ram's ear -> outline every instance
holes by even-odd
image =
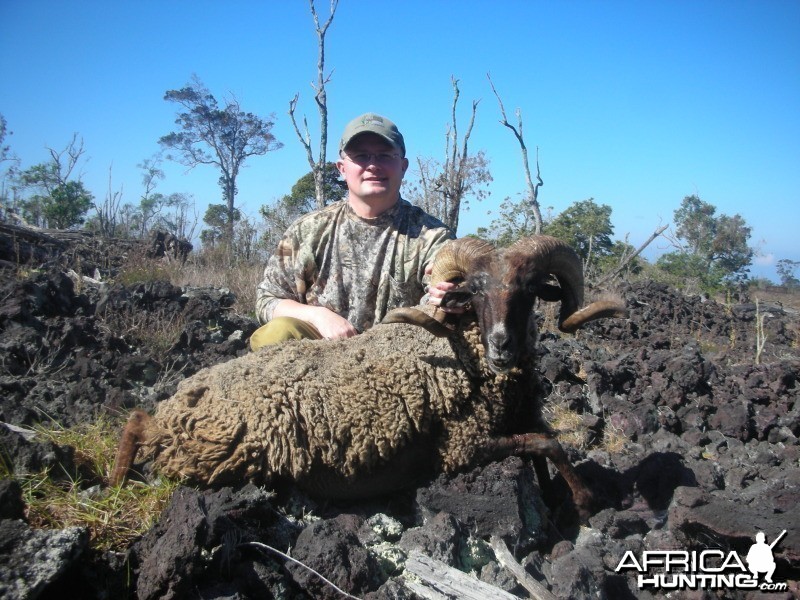
[[[441,301],[440,306],[448,308],[462,308],[467,306],[471,302],[473,295],[473,291],[466,284],[445,293]]]

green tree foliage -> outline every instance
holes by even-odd
[[[84,223],[86,214],[92,206],[93,196],[85,188],[82,182],[76,181],[69,181],[54,188],[50,195],[44,198],[42,211],[45,219],[50,227],[61,229],[67,229]]]
[[[617,266],[628,256],[634,253],[634,249],[626,243],[612,241],[613,227],[611,223],[612,208],[607,205],[599,205],[592,199],[576,202],[545,224],[543,233],[564,240],[572,246],[582,259],[587,273],[595,274]],[[507,198],[500,206],[499,215],[486,227],[477,228],[477,236],[491,241],[499,247],[509,246],[520,238],[534,235],[536,228],[536,212],[531,203],[525,199],[514,202]],[[635,261],[629,267],[630,272],[640,270],[640,263]]]
[[[271,133],[274,122],[271,118],[265,120],[252,113],[243,111],[235,98],[228,99],[221,108],[216,99],[196,76],[191,83],[178,90],[168,90],[163,98],[167,101],[174,102],[182,107],[175,120],[178,130],[161,137],[158,141],[164,148],[177,151],[177,156],[167,155],[167,157],[191,168],[201,164],[216,166],[221,173],[219,183],[223,192],[224,207],[227,212],[225,236],[233,240],[233,227],[236,219],[235,197],[237,193],[236,182],[242,166],[248,157],[266,154],[283,146]]]
[[[691,254],[703,256],[709,254],[716,226],[716,219],[714,215],[716,207],[703,201],[696,195],[684,197],[680,207],[674,212],[674,219],[677,237],[685,241]]]
[[[751,235],[751,229],[739,214],[732,216],[722,215],[717,219],[715,235],[712,241],[709,259],[724,273],[726,278],[740,276],[746,274],[747,268],[751,265],[754,252],[752,248],[748,246],[748,241]]]
[[[507,247],[517,240],[534,234],[536,219],[533,206],[524,198],[516,202],[507,197],[500,205],[498,216],[492,220],[488,227],[479,227],[476,232],[477,237],[491,241],[498,247]]]
[[[156,156],[137,165],[142,171],[142,192],[138,202],[121,204],[121,192],[112,192],[110,183],[105,202],[100,205],[94,204],[95,212],[86,224],[86,228],[107,236],[140,239],[149,238],[153,231],[159,230],[168,232],[182,239],[191,239],[197,220],[194,210],[194,203],[190,195],[183,193],[164,194],[155,190],[160,180],[164,179],[164,174],[160,167],[160,159]]]
[[[218,204],[210,204],[207,209],[203,220],[210,228],[201,231],[200,238],[204,245],[212,248],[223,242],[227,239],[231,239],[228,232],[233,231],[236,222],[240,221],[242,217],[241,213],[238,209],[234,208],[232,214],[226,205]]]
[[[44,214],[44,208],[46,197],[41,195],[34,195],[21,202],[18,208],[25,223],[38,227],[46,227],[47,223]]]
[[[595,266],[597,272],[605,274],[619,268],[625,263],[624,269],[622,272],[628,275],[641,273],[643,269],[643,260],[637,256],[631,260],[627,259],[636,252],[636,248],[628,243],[623,241],[614,241],[607,253],[596,257],[596,262]]]
[[[127,203],[120,207],[114,236],[128,238],[145,239],[149,237],[153,231],[160,230],[166,231],[182,239],[191,239],[193,226],[188,213],[195,207],[190,195],[183,193],[164,194],[157,192],[141,198],[139,204]],[[99,231],[103,230],[101,225],[94,216],[86,226]]]
[[[719,286],[720,278],[717,272],[708,268],[708,263],[700,255],[683,252],[670,252],[659,257],[656,263],[657,267],[671,276],[671,282],[680,287],[688,287],[694,283],[702,290],[710,291],[714,290]]]
[[[70,228],[84,223],[87,211],[93,206],[93,195],[86,189],[81,181],[70,179],[84,152],[82,142],[76,133],[63,151],[49,150],[51,157],[50,161],[32,166],[19,174],[18,181],[21,188],[35,193],[20,202],[23,218],[30,224],[40,226],[58,228]]]
[[[545,224],[543,233],[562,239],[571,245],[586,263],[593,259],[612,254],[614,244],[611,239],[613,228],[610,218],[612,211],[610,206],[596,204],[592,198],[587,200],[576,202]],[[486,227],[478,228],[477,235],[494,243],[499,247],[505,247],[523,237],[535,234],[535,215],[533,207],[524,199],[514,202],[507,198],[500,206],[499,215]]]
[[[611,207],[607,205],[597,205],[592,198],[574,203],[544,226],[543,233],[556,237],[570,244],[584,261],[584,269],[588,270],[594,261],[598,258],[609,254],[613,246],[611,238],[613,227],[610,219],[612,211]]]
[[[22,204],[22,216],[26,223],[40,227],[47,227],[59,229],[68,229],[84,223],[86,219],[86,214],[92,206],[93,196],[85,188],[82,182],[72,181],[54,187],[48,195],[36,194],[26,199]]]
[[[658,260],[657,265],[668,273],[681,279],[692,279],[699,282],[702,288],[708,291],[713,291],[723,285],[730,285],[747,279],[747,268],[752,264],[753,250],[748,245],[751,229],[740,215],[729,216],[725,215],[715,216],[716,207],[702,200],[696,195],[684,197],[680,207],[674,213],[677,237],[684,242],[685,248],[676,252],[665,254]]]
[[[781,279],[781,285],[791,288],[796,288],[800,287],[800,280],[795,275],[796,270],[800,267],[800,261],[796,261],[788,259],[780,259],[776,265],[776,269]]]
[[[0,113],[0,220],[5,219],[7,211],[13,208],[15,193],[9,194],[9,187],[15,187],[14,182],[19,161],[13,154],[10,147],[6,142],[7,137],[13,134],[7,127],[7,122],[4,116]],[[11,182],[11,186],[7,185]]]
[[[25,170],[20,173],[20,181],[22,185],[28,188],[36,188],[44,191],[48,195],[64,180],[59,172],[58,167],[54,162],[42,163],[33,166]]]
[[[280,201],[290,210],[296,212],[298,217],[317,208],[316,187],[313,172],[309,172],[301,177],[293,186],[289,195],[285,195]],[[323,188],[326,206],[345,197],[347,193],[347,186],[334,162],[327,162],[323,171]]]
[[[187,216],[188,210],[193,204],[190,197],[184,193],[174,193],[166,194],[155,191],[159,181],[164,180],[164,173],[160,166],[161,160],[157,157],[143,160],[138,166],[142,171],[142,184],[143,188],[138,207],[131,211],[134,216],[133,224],[138,232],[138,237],[145,238],[154,230],[164,230],[180,238],[191,238]]]

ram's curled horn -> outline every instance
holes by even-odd
[[[493,245],[481,239],[465,237],[450,242],[441,248],[437,254],[432,267],[430,285],[434,286],[441,281],[459,282],[465,278],[467,274],[475,271],[481,263],[488,261],[496,253]]]
[[[560,291],[553,286],[544,286],[538,295],[545,301],[561,301],[558,326],[561,331],[571,333],[590,321],[602,318],[626,316],[627,312],[623,304],[610,300],[595,302],[580,310],[584,300],[584,286],[583,267],[580,257],[568,244],[554,237],[541,235],[522,239],[509,248],[507,259],[512,260],[514,255],[528,256],[528,268],[533,269],[550,274],[556,278],[560,287]]]
[[[461,238],[452,241],[441,248],[437,254],[432,267],[430,285],[434,286],[441,281],[448,281],[459,283],[481,263],[491,259],[495,252],[495,248],[489,243],[476,238]],[[439,337],[444,337],[453,332],[444,323],[448,313],[436,309],[433,316],[415,307],[402,307],[390,311],[381,322],[386,323],[403,323],[414,324],[426,329],[431,333]]]
[[[628,313],[626,307],[620,302],[613,300],[599,300],[574,313],[564,320],[558,327],[563,331],[569,333],[574,332],[588,322],[599,319],[617,317],[621,318],[626,317]]]
[[[560,300],[561,304],[557,327],[563,331],[563,323],[582,306],[584,297],[584,280],[581,260],[572,247],[563,241],[550,236],[539,235],[521,239],[511,246],[506,253],[506,260],[513,264],[514,268],[540,272],[554,276],[558,282],[560,290],[554,286],[543,285],[538,295],[545,301],[555,301]]]

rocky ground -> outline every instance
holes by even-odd
[[[704,298],[684,296],[655,282],[622,286],[631,318],[593,324],[576,336],[563,336],[543,330],[541,370],[551,387],[548,410],[578,468],[600,501],[588,524],[579,525],[563,481],[555,476],[556,497],[544,502],[530,464],[516,457],[449,478],[442,477],[402,495],[349,504],[317,502],[292,489],[266,490],[249,485],[213,490],[179,487],[156,525],[129,548],[103,552],[94,549],[85,528],[35,529],[29,525],[19,486],[12,476],[0,480],[0,596],[6,598],[340,598],[473,598],[531,597],[531,578],[540,584],[539,598],[662,598],[669,590],[639,587],[635,568],[617,568],[625,555],[638,561],[659,551],[715,549],[729,560],[732,551],[743,560],[760,530],[770,543],[786,530],[772,551],[777,567],[772,581],[786,584],[786,590],[764,596],[789,599],[800,594],[800,319],[797,312],[772,303],[724,305]],[[177,288],[162,281],[123,286],[107,282],[120,261],[109,261],[109,248],[88,255],[56,249],[25,253],[7,239],[0,243],[0,450],[7,469],[17,475],[55,466],[67,473],[75,470],[71,449],[31,437],[26,427],[51,419],[67,427],[138,407],[149,409],[172,393],[178,381],[204,367],[243,354],[256,322],[232,312],[233,297],[225,290]],[[757,598],[763,592],[726,588],[673,592],[671,598]],[[446,595],[443,585],[466,587]],[[291,561],[266,547],[291,553]],[[325,576],[340,592],[305,567]]]

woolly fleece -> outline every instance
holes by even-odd
[[[203,370],[182,382],[174,396],[158,405],[145,449],[161,472],[211,485],[247,479],[266,484],[273,476],[285,476],[312,487],[315,475],[333,472],[344,485],[388,467],[406,471],[414,466],[401,458],[431,443],[433,454],[426,461],[438,471],[451,472],[472,465],[483,440],[509,432],[510,423],[518,421],[520,407],[528,413],[526,421],[538,421],[538,401],[530,369],[515,369],[504,375],[494,375],[485,364],[477,323],[466,319],[461,330],[446,338],[437,338],[418,326],[401,324],[379,325],[363,334],[346,340],[297,341],[280,344]],[[396,472],[391,479],[403,488],[413,474]],[[519,406],[525,397],[529,406]]]

